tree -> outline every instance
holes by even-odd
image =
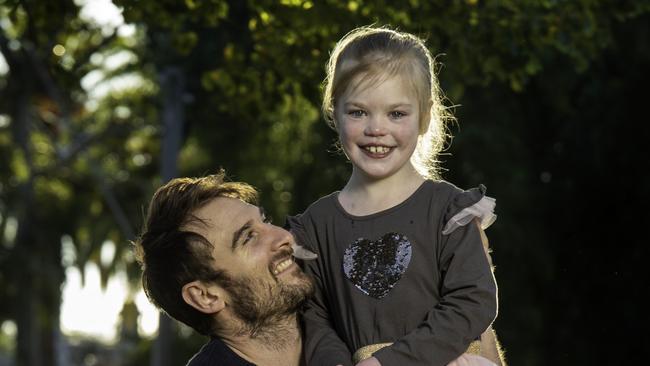
[[[122,144],[125,138],[135,139],[142,134],[143,119],[126,122],[132,110],[130,104],[148,96],[145,88],[131,95],[127,92],[97,101],[83,86],[85,76],[102,74],[108,79],[129,71],[128,63],[119,69],[102,71],[98,59],[129,50],[129,43],[114,33],[107,34],[78,18],[78,6],[73,2],[39,3],[16,1],[3,1],[0,5],[0,14],[3,20],[0,32],[0,50],[8,66],[8,72],[1,77],[0,114],[6,122],[0,132],[3,169],[1,173],[0,212],[2,227],[14,222],[17,229],[15,237],[2,237],[2,264],[4,270],[0,282],[4,295],[1,318],[15,320],[18,329],[16,358],[19,365],[39,365],[57,362],[55,346],[60,335],[59,326],[60,288],[64,280],[61,253],[61,239],[67,236],[76,247],[76,263],[82,270],[88,260],[100,264],[104,280],[118,267],[133,235],[132,223],[139,214],[139,206],[125,207],[119,197],[125,193],[145,195],[138,183],[139,178],[148,176],[136,158],[144,159],[142,152],[147,147]],[[117,254],[111,263],[100,263],[98,251],[107,240],[117,244]],[[116,190],[114,185],[116,181],[126,181]]]

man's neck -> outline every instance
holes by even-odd
[[[249,332],[234,332],[226,330],[217,335],[230,348],[241,357],[250,362],[262,366],[298,366],[301,364],[302,350],[302,336],[298,324],[296,315],[283,318],[262,329],[258,329],[252,334]]]

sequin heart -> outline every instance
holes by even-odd
[[[366,295],[379,299],[387,295],[399,280],[408,267],[412,253],[411,244],[407,236],[397,233],[391,232],[386,234],[379,239],[374,241],[363,238],[358,239],[344,251],[343,265],[344,273],[353,284]]]

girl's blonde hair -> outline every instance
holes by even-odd
[[[412,34],[381,27],[366,26],[354,29],[343,37],[336,45],[327,64],[322,111],[330,127],[336,130],[336,121],[335,114],[337,101],[347,92],[374,86],[388,78],[398,75],[412,87],[418,100],[420,116],[419,126],[420,132],[416,149],[411,158],[411,162],[419,173],[425,177],[439,179],[439,162],[436,157],[443,149],[448,136],[446,123],[455,119],[442,102],[443,97],[436,74],[436,62],[422,40]]]

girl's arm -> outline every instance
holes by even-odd
[[[303,350],[306,364],[310,366],[352,366],[352,357],[346,345],[336,333],[329,314],[329,308],[323,293],[324,289],[320,267],[323,257],[315,260],[302,261],[302,269],[314,280],[315,294],[308,301],[302,313],[302,323],[304,331],[303,344]],[[313,249],[312,239],[305,229],[304,222],[304,215],[288,216],[285,228],[291,231],[297,243]]]
[[[316,261],[307,261],[305,264],[305,272],[311,275],[315,282],[315,293],[311,300],[308,301],[305,311],[303,313],[303,322],[305,331],[304,344],[304,349],[306,360],[308,365],[334,366],[335,365],[347,366],[352,365],[352,357],[347,347],[335,331],[330,319],[328,308],[323,295],[321,279]]]

